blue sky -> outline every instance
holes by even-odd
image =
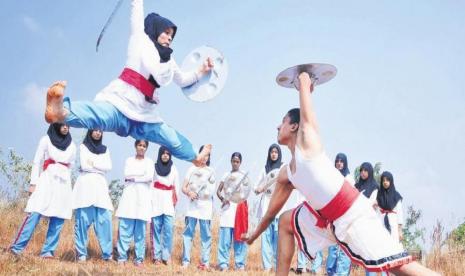
[[[229,159],[232,152],[240,151],[244,157],[242,168],[249,171],[254,180],[265,161],[268,146],[276,140],[276,127],[287,110],[298,105],[297,92],[277,86],[275,80],[277,73],[295,64],[312,62],[331,63],[338,67],[338,74],[332,81],[317,88],[314,99],[321,132],[327,153],[332,158],[339,152],[346,152],[351,170],[365,161],[382,162],[383,168],[394,173],[396,186],[404,197],[404,206],[413,205],[424,213],[423,224],[429,228],[438,219],[451,228],[465,218],[465,189],[461,182],[461,171],[465,161],[465,103],[463,70],[465,36],[464,1],[358,1],[335,2],[327,1],[145,1],[145,12],[156,12],[171,19],[179,28],[173,45],[174,56],[178,63],[194,48],[207,44],[221,50],[229,62],[229,76],[222,94],[208,103],[189,102],[175,85],[161,89],[160,113],[164,120],[184,134],[196,145],[213,143],[212,163],[220,176],[230,168]],[[92,100],[96,93],[121,72],[125,62],[129,27],[129,1],[125,1],[106,33],[97,54],[95,48],[96,38],[117,1],[36,1],[0,1],[1,62],[0,73],[3,84],[0,100],[3,104],[0,114],[0,147],[12,147],[31,161],[40,136],[45,134],[47,126],[43,118],[46,87],[54,81],[63,79],[68,81],[67,95],[74,100]],[[106,134],[103,139],[112,152],[114,167],[108,178],[122,177],[124,159],[133,154],[132,139]],[[175,159],[182,176],[190,164]],[[72,129],[76,142],[83,134],[82,130]],[[151,144],[148,155],[154,159],[157,147]],[[286,149],[285,159],[290,160]]]

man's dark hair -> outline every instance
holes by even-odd
[[[299,124],[300,122],[300,108],[294,108],[290,110],[289,110],[287,114],[289,116],[291,125],[292,124],[295,123]]]

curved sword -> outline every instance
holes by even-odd
[[[118,0],[118,1],[113,11],[110,16],[107,20],[104,26],[101,31],[96,44],[96,52],[98,52],[98,48],[101,40],[107,28],[110,24],[112,21],[114,16],[120,7],[123,1],[124,0]]]

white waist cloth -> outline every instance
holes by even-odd
[[[115,215],[118,217],[122,218],[137,219],[146,221],[150,221],[151,215],[151,193],[150,189],[149,184],[145,183],[130,182],[124,187],[123,193],[119,202],[118,208]]]
[[[103,175],[99,173],[92,173],[82,172],[78,177],[75,183],[73,190],[73,209],[82,208],[93,206],[113,211],[113,207],[109,193],[108,185],[107,181]]]
[[[333,222],[334,230],[334,236],[331,230],[331,225],[325,228],[320,228],[316,226],[317,221],[316,212],[309,205],[303,204],[294,209],[292,220],[292,224],[299,247],[309,258],[314,258],[317,252],[337,242],[353,262],[357,263],[372,271],[380,271],[404,264],[412,261],[411,257],[404,251],[400,244],[394,241],[381,223],[376,213],[363,195],[359,195],[347,212]]]

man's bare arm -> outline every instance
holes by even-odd
[[[314,112],[312,95],[311,94],[313,90],[313,86],[312,82],[308,73],[304,72],[298,76],[300,85],[299,90],[300,114],[300,120],[298,133],[297,138],[297,146],[303,150],[306,157],[310,157],[313,155],[322,151],[322,145],[320,139],[317,121],[315,112]]]
[[[278,213],[280,211],[291,194],[291,193],[294,188],[289,181],[287,175],[286,168],[285,166],[281,168],[276,185],[276,187],[273,193],[267,210],[253,234],[249,237],[243,237],[243,240],[250,244],[261,235],[262,232],[266,230],[266,229],[274,219]]]

